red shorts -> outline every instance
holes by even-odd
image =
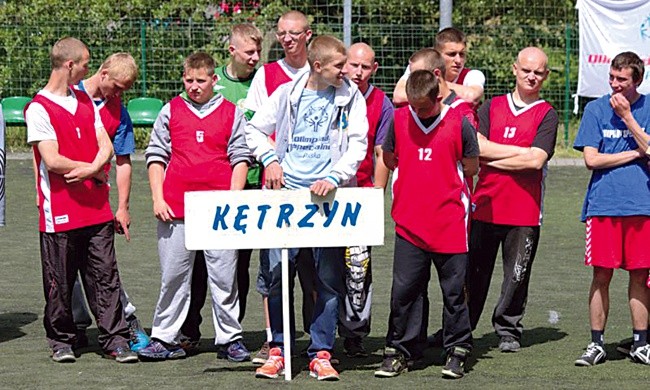
[[[647,247],[650,234],[650,216],[604,217],[596,217],[587,217],[586,228],[586,240],[585,261],[586,265],[613,269],[618,268],[629,270],[650,268],[650,252]]]

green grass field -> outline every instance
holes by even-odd
[[[475,348],[466,377],[457,381],[443,380],[440,373],[443,362],[438,349],[429,350],[425,359],[426,368],[415,370],[393,379],[375,379],[372,372],[380,363],[388,316],[392,261],[393,229],[387,212],[385,246],[373,249],[374,285],[373,330],[365,345],[373,354],[367,359],[346,359],[339,344],[335,353],[341,358],[341,381],[335,384],[320,384],[308,376],[306,359],[294,359],[294,386],[308,387],[327,386],[343,388],[477,388],[641,388],[647,385],[648,367],[633,363],[615,351],[616,342],[632,335],[626,300],[627,277],[622,271],[616,274],[611,288],[612,304],[606,337],[608,360],[605,364],[591,368],[579,368],[572,365],[589,340],[587,294],[591,272],[583,264],[583,226],[578,219],[588,175],[584,167],[551,167],[547,180],[545,219],[538,255],[534,265],[521,352],[514,354],[500,354],[489,320],[498,293],[501,273],[497,269],[486,311],[475,334]],[[217,359],[211,338],[214,334],[208,304],[204,309],[203,338],[199,355],[178,361],[121,365],[101,358],[96,342],[73,364],[57,364],[50,360],[42,320],[44,302],[40,270],[37,220],[30,160],[9,160],[7,170],[7,225],[0,233],[0,388],[220,388],[229,389],[264,388],[285,384],[282,380],[266,381],[253,378],[254,367],[250,363],[236,364]],[[148,329],[159,290],[159,265],[156,247],[155,226],[144,163],[136,162],[134,168],[132,203],[132,240],[128,244],[121,236],[117,240],[117,254],[124,286],[138,308],[137,314]],[[253,350],[263,342],[261,306],[257,293],[251,291],[244,326],[246,344]],[[439,289],[435,281],[430,288],[431,309],[430,332],[440,325],[441,302]],[[306,346],[307,339],[303,334],[298,343],[298,350]],[[559,313],[559,322],[549,322],[551,312]],[[88,335],[97,335],[93,326]]]

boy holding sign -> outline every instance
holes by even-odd
[[[181,327],[186,318],[190,304],[191,277],[196,253],[185,248],[184,193],[190,191],[225,190],[240,190],[244,188],[251,154],[245,142],[243,130],[245,119],[243,113],[221,95],[212,92],[217,80],[214,61],[208,54],[199,52],[188,56],[184,63],[183,83],[186,91],[163,107],[155,123],[146,155],[154,212],[158,222],[158,245],[162,274],[160,295],[154,314],[150,344],[138,352],[142,359],[157,360],[183,358],[186,354],[179,344]],[[242,328],[238,320],[239,308],[236,278],[237,250],[205,250],[204,254],[212,297],[214,327],[217,331],[215,343],[220,346],[219,355],[234,361],[249,360],[250,354],[242,343]]]
[[[443,296],[443,346],[447,354],[447,362],[441,373],[446,377],[454,379],[464,376],[464,364],[472,346],[472,336],[464,289],[466,271],[468,260],[468,241],[469,191],[465,178],[477,173],[479,152],[476,131],[458,106],[464,103],[462,99],[448,105],[443,104],[437,77],[431,71],[419,70],[410,74],[406,87],[409,105],[395,111],[394,126],[390,128],[382,146],[384,161],[389,169],[395,169],[399,163],[399,174],[393,185],[393,204],[391,213],[396,225],[396,231],[390,317],[383,364],[374,374],[378,377],[394,377],[407,370],[407,362],[421,358],[426,344],[429,303],[427,294],[432,262],[436,268]],[[427,202],[421,202],[418,194],[426,193]]]
[[[368,126],[364,97],[356,86],[345,79],[346,49],[342,42],[334,37],[325,35],[317,38],[308,46],[308,60],[312,70],[294,81],[281,86],[271,95],[268,102],[258,110],[246,127],[246,138],[253,154],[265,167],[265,186],[271,189],[294,189],[309,188],[314,195],[324,196],[338,187],[354,181],[357,168],[366,155]],[[317,299],[310,329],[311,341],[308,351],[311,375],[320,380],[338,380],[339,375],[331,366],[330,359],[334,344],[340,303],[345,293],[344,247],[312,248],[317,270]],[[270,356],[266,363],[256,371],[256,376],[262,378],[275,378],[284,370],[283,346],[281,255],[281,249],[270,249],[271,282],[269,296],[269,307],[272,336]],[[288,249],[291,268],[295,265],[298,249]],[[276,143],[275,148],[267,138],[276,130]],[[291,341],[295,336],[293,315],[291,325]]]

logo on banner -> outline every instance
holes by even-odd
[[[645,20],[640,26],[640,34],[642,39],[650,39],[650,15],[648,15]]]

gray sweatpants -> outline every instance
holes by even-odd
[[[176,220],[172,222],[158,222],[158,246],[161,268],[161,289],[159,299],[154,313],[151,337],[174,344],[179,342],[180,330],[186,318],[190,305],[192,269],[194,265],[195,251],[190,251],[185,248],[185,231],[184,222]],[[205,250],[204,254],[208,273],[208,283],[212,297],[212,308],[215,331],[215,344],[222,345],[242,338],[242,329],[238,320],[239,312],[239,307],[236,276],[237,258],[237,250]]]

